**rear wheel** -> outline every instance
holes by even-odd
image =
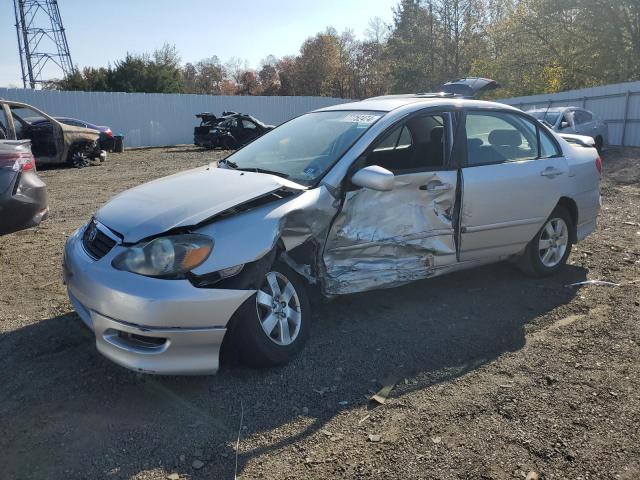
[[[565,265],[571,250],[574,227],[572,218],[568,211],[562,206],[557,206],[535,237],[531,240],[519,261],[520,268],[526,273],[533,276],[545,276],[553,274]]]
[[[256,294],[247,301],[238,312],[232,335],[235,348],[238,352],[243,363],[256,367],[268,367],[287,363],[301,350],[306,340],[310,328],[311,318],[309,302],[304,283],[296,273],[284,264],[276,263],[265,275]]]
[[[602,154],[603,146],[603,139],[601,136],[597,136],[595,139],[595,146],[599,154]]]

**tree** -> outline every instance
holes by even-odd
[[[237,93],[240,95],[260,95],[261,91],[261,88],[258,76],[255,71],[251,70],[245,70],[240,76],[240,81],[238,82]]]
[[[387,60],[391,66],[391,90],[398,93],[428,91],[433,87],[434,68],[431,55],[435,46],[435,37],[433,33],[433,25],[435,20],[428,10],[422,6],[419,0],[402,0],[394,10],[394,21],[391,34],[388,41],[388,51]]]
[[[329,96],[334,95],[336,78],[340,69],[341,61],[340,43],[335,31],[326,31],[306,40],[301,47],[300,56],[296,59],[297,75],[299,79],[299,94],[306,95]]]
[[[299,77],[297,59],[292,56],[285,56],[277,62],[276,67],[280,84],[279,95],[289,96],[300,95],[298,86],[300,82]]]
[[[196,63],[196,93],[210,94],[215,95],[220,94],[221,90],[221,84],[226,76],[226,72],[217,56],[213,56]]]
[[[262,95],[277,95],[281,87],[278,69],[277,69],[278,61],[273,55],[270,55],[261,61],[261,67],[258,73],[258,75],[262,90]]]

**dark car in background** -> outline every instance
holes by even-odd
[[[31,151],[30,142],[25,140],[0,140],[0,236],[35,226],[48,216],[48,209],[46,187],[36,172],[35,159]]]
[[[217,148],[228,149],[236,149],[256,139],[276,127],[265,124],[251,115],[233,112],[223,112],[222,116],[218,117],[212,114],[204,112],[196,115],[196,117],[201,119],[200,125],[194,128],[194,144],[201,147],[211,149]]]

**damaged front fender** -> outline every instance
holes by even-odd
[[[215,243],[213,252],[207,260],[193,271],[194,275],[200,276],[240,265],[250,264],[264,257],[274,250],[279,241],[285,253],[291,253],[309,241],[319,244],[323,244],[333,217],[337,213],[339,204],[324,186],[305,191],[294,197],[279,199],[231,216],[223,216],[195,230],[212,237]],[[290,257],[290,262],[298,264],[295,270],[308,271],[307,280],[313,279],[317,270],[317,250],[309,250],[309,255]]]

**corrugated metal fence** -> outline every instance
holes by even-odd
[[[187,94],[164,94],[52,91],[0,88],[0,98],[28,103],[54,116],[65,116],[77,118],[96,124],[110,126],[114,132],[126,134],[125,145],[129,147],[186,144],[193,142],[193,128],[198,124],[198,120],[194,115],[201,112],[210,112],[220,116],[222,111],[233,111],[251,114],[265,123],[276,125],[306,112],[326,106],[344,103],[345,99],[325,97],[226,96],[197,95]]]
[[[498,101],[518,107],[525,111],[535,108],[541,108],[561,106],[572,106],[581,107],[591,111],[607,123],[610,145],[635,146],[640,146],[640,81],[636,81],[568,91],[554,94],[549,94],[503,99]]]
[[[193,127],[198,123],[195,114],[206,111],[218,114],[225,110],[250,113],[266,123],[278,124],[303,113],[326,106],[344,103],[345,99],[325,97],[221,96],[181,94],[162,94],[51,91],[0,88],[0,98],[27,102],[55,116],[67,116],[79,118],[97,124],[110,126],[116,133],[123,133],[127,136],[125,142],[128,147],[170,145],[191,143],[193,139]],[[640,81],[568,91],[559,93],[504,99],[499,101],[527,110],[552,106],[579,106],[592,111],[609,125],[609,143],[613,145],[640,146]]]

